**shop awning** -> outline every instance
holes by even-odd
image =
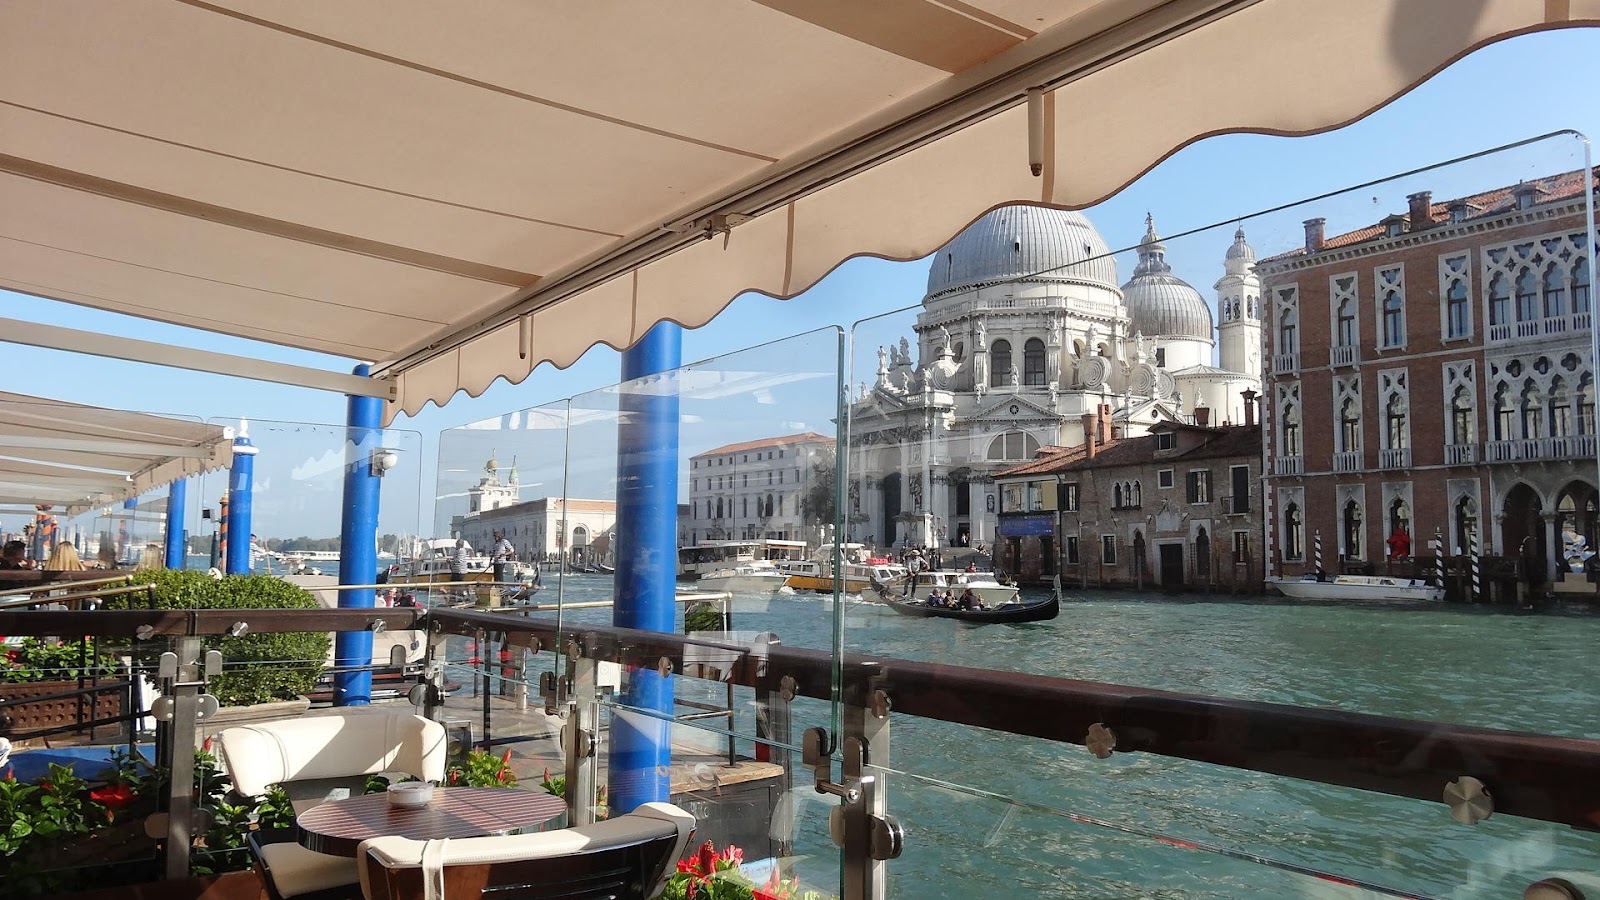
[[[626,347],[660,319],[699,326],[745,289],[792,297],[850,256],[922,257],[991,207],[1019,200],[1083,207],[1109,195],[1185,143],[1225,130],[1301,134],[1345,124],[1395,97],[1474,47],[1524,31],[1600,21],[1600,0],[687,0],[669,3],[270,2],[266,0],[17,0],[0,7],[0,287],[375,363],[393,414],[525,376],[540,361],[566,366],[597,342]]]
[[[189,420],[140,413],[110,410],[67,402],[0,392],[0,504],[50,505],[71,513],[132,498],[186,476],[227,466],[231,458],[231,440],[222,427]]]

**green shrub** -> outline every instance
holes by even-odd
[[[27,637],[19,644],[7,650],[5,655],[6,665],[0,667],[0,683],[37,682],[71,680],[80,678],[108,677],[114,673],[115,658],[103,648],[96,657],[91,639],[85,638],[74,641],[50,641],[35,637]],[[88,662],[86,666],[80,666],[80,660]]]
[[[207,636],[204,648],[221,650],[226,667],[224,673],[210,682],[209,690],[223,705],[243,705],[296,698],[311,691],[326,661],[332,640],[326,632],[301,632],[293,633],[252,633],[241,636]],[[267,575],[237,575],[216,579],[195,570],[148,570],[133,574],[134,583],[155,584],[155,606],[164,609],[316,609],[320,606],[309,592],[285,581]],[[107,608],[138,608],[147,602],[141,594],[108,597]]]

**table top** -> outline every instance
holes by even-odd
[[[363,795],[324,803],[298,814],[294,828],[298,842],[312,851],[355,858],[358,845],[368,838],[396,835],[416,840],[475,837],[541,828],[567,811],[564,800],[542,791],[499,788],[437,787],[428,805],[411,808],[392,806],[384,793]]]

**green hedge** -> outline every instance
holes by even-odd
[[[211,681],[209,691],[224,705],[243,705],[296,698],[311,691],[320,674],[332,642],[326,632],[207,636],[204,649],[220,649],[225,663],[225,673]],[[201,572],[185,570],[147,570],[133,574],[134,583],[155,585],[155,604],[162,609],[265,609],[284,608],[313,609],[321,607],[308,591],[280,579],[264,575],[230,575],[219,580]],[[145,595],[137,593],[107,598],[106,609],[142,608],[146,603]]]

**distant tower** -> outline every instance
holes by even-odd
[[[1215,284],[1219,317],[1219,364],[1222,369],[1248,375],[1258,380],[1262,373],[1260,353],[1262,306],[1259,277],[1254,273],[1255,256],[1241,227],[1235,232],[1234,241],[1224,257],[1225,274]]]
[[[476,514],[490,510],[512,505],[518,502],[520,490],[514,463],[510,471],[510,479],[508,483],[501,482],[498,476],[500,467],[496,458],[492,455],[485,465],[485,476],[474,486],[468,489],[469,507],[469,515]]]

